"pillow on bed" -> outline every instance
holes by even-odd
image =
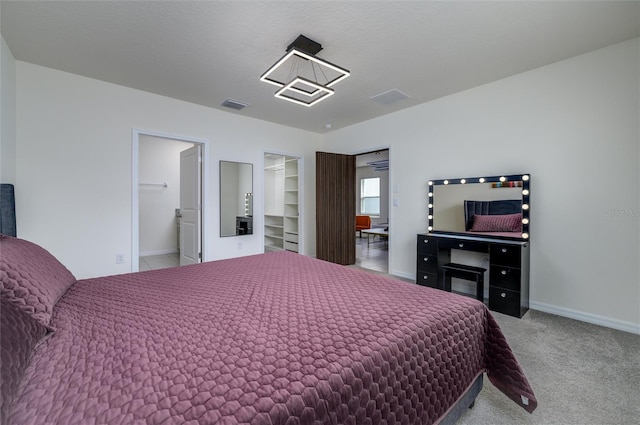
[[[517,214],[495,215],[483,215],[475,214],[473,217],[474,221],[471,230],[473,232],[522,232],[522,214],[516,213]]]
[[[45,326],[49,326],[53,308],[57,301],[76,280],[72,273],[45,249],[33,243],[20,239],[3,235],[0,235],[0,296]]]
[[[10,411],[24,372],[28,365],[35,347],[47,333],[47,328],[17,307],[18,306],[1,296],[0,301],[0,423],[7,423]]]

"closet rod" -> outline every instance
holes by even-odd
[[[165,182],[161,183],[139,183],[140,186],[144,185],[153,186],[159,186],[168,187],[168,184]]]

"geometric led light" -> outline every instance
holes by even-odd
[[[309,107],[334,94],[334,90],[315,83],[302,77],[296,77],[296,78],[276,92],[275,97]],[[287,92],[296,93],[309,98],[307,101],[303,99],[299,99],[287,94]],[[308,86],[313,90],[304,90]]]
[[[320,44],[300,34],[287,48],[287,53],[273,65],[260,77],[261,81],[277,86],[279,90],[275,93],[275,97],[301,105],[309,107],[331,96],[335,92],[331,87],[349,76],[351,72],[347,70],[315,56],[323,48]]]
[[[272,75],[284,64],[288,62],[292,59],[298,58],[310,61],[316,64],[327,68],[335,72],[338,75],[323,85],[326,87],[331,87],[351,75],[350,72],[347,70],[324,60],[308,54],[294,47],[286,54],[264,73],[260,78],[261,81],[281,87],[287,84],[285,82],[275,79]]]

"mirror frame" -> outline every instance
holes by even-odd
[[[220,202],[219,209],[220,213],[219,228],[219,235],[221,238],[224,237],[245,236],[252,235],[253,231],[251,233],[239,234],[223,234],[223,215],[222,211],[223,205],[222,193],[223,189],[223,168],[222,163],[228,163],[242,165],[249,165],[251,168],[251,188],[252,192],[249,193],[253,196],[254,184],[253,180],[254,176],[253,163],[239,162],[238,161],[220,160],[219,163],[219,196]],[[252,207],[251,216],[244,216],[249,217],[253,220],[253,200],[252,202]],[[245,193],[245,202],[246,198],[247,193]],[[242,196],[241,195],[242,192],[237,195]]]
[[[502,239],[528,241],[530,237],[530,185],[531,177],[530,173],[525,173],[521,174],[478,177],[429,180],[428,205],[428,232],[435,234],[446,234],[465,235],[469,236],[469,233],[437,230],[433,230],[434,214],[434,203],[435,203],[433,186],[442,185],[470,184],[479,183],[501,183],[517,181],[522,181],[522,232],[520,237],[496,236],[492,238]],[[485,237],[479,235],[477,237]]]

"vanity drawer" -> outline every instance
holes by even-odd
[[[420,271],[430,273],[437,273],[438,267],[437,260],[437,256],[433,255],[420,255],[420,253],[417,257],[417,270]]]
[[[463,240],[461,239],[457,239],[441,238],[439,242],[439,247],[447,249],[454,249],[467,250],[479,252],[489,252],[488,243],[484,242]]]
[[[495,287],[489,287],[489,309],[495,311],[512,316],[521,317],[520,297],[520,293],[518,292]]]
[[[426,235],[419,234],[417,237],[417,252],[420,254],[425,254],[436,255],[437,251],[437,239]]]
[[[437,273],[432,273],[418,272],[416,279],[416,283],[423,286],[429,286],[427,287],[437,288],[438,286],[437,281],[438,283],[438,277]]]
[[[491,244],[490,248],[491,264],[497,264],[512,267],[521,268],[521,247],[517,245],[503,244]]]
[[[521,278],[521,270],[513,268],[493,265],[490,268],[490,286],[503,288],[516,291],[520,291],[521,285],[520,286]]]

